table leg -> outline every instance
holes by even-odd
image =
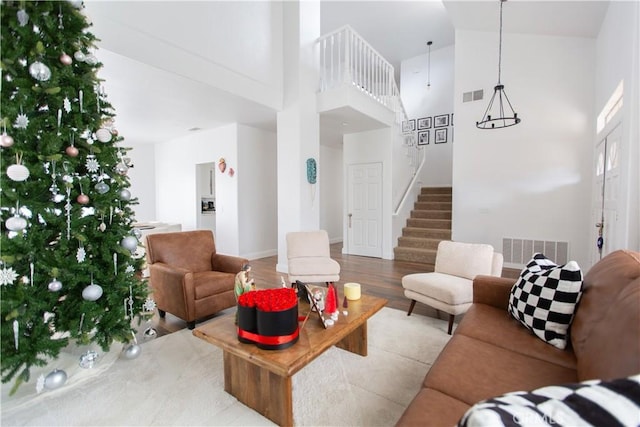
[[[251,363],[223,350],[225,391],[237,398],[242,403],[258,412],[281,426],[293,426],[292,384],[291,377],[283,377],[273,373],[266,369]]]
[[[356,329],[350,334],[337,343],[336,346],[347,351],[363,356],[367,356],[367,324],[366,320],[363,324]]]

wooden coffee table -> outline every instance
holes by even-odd
[[[358,301],[348,301],[348,316],[341,315],[335,325],[324,329],[316,313],[312,313],[301,332],[297,343],[285,350],[263,350],[252,344],[243,344],[238,341],[234,314],[225,315],[193,330],[194,335],[223,349],[225,391],[236,397],[239,401],[255,410],[279,425],[293,426],[292,376],[333,345],[343,349],[367,357],[367,320],[387,304],[387,300],[373,296],[363,295]],[[299,303],[299,315],[304,316],[309,312],[309,303]]]

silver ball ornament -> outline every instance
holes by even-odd
[[[111,133],[108,129],[104,128],[101,128],[96,131],[96,138],[101,142],[106,143],[110,142],[112,138],[112,134]]]
[[[129,190],[127,189],[122,189],[119,194],[120,199],[124,201],[126,201],[130,200],[131,196],[131,194]]]
[[[29,66],[29,72],[31,76],[35,79],[39,81],[46,81],[50,79],[51,75],[51,71],[48,66],[38,61],[36,61]]]
[[[140,354],[142,349],[141,349],[140,345],[136,344],[137,343],[132,343],[123,348],[122,355],[125,359],[131,360],[137,358]]]
[[[144,338],[148,340],[153,339],[157,337],[157,331],[155,328],[151,327],[150,327],[146,329],[145,330],[143,334]]]
[[[104,194],[108,192],[110,188],[109,185],[101,181],[94,186],[95,190],[100,194]]]
[[[122,162],[121,162],[117,164],[116,163],[115,170],[118,174],[123,176],[127,174],[129,167],[125,164]]]
[[[44,388],[51,390],[56,389],[62,386],[66,383],[67,377],[67,373],[63,370],[55,369],[45,377],[44,384]]]
[[[74,58],[78,61],[83,62],[85,59],[85,54],[81,51],[76,51],[74,54]]]
[[[3,133],[0,139],[0,146],[3,147],[7,148],[12,146],[14,144],[14,140],[11,136],[6,134],[7,133]]]
[[[123,238],[121,242],[121,246],[127,249],[133,253],[136,249],[138,245],[138,241],[136,237],[132,236],[127,236]]]
[[[95,301],[99,299],[102,295],[103,294],[103,290],[101,286],[95,284],[91,284],[84,288],[82,292],[82,296],[84,300],[91,301]]]
[[[49,282],[48,286],[48,290],[52,292],[57,292],[61,290],[62,288],[62,282],[55,278],[53,280]]]

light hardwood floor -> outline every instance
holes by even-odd
[[[426,271],[424,264],[342,254],[342,243],[331,244],[331,257],[341,264],[340,280],[336,285],[341,299],[343,295],[343,283],[356,282],[361,284],[362,292],[368,294],[388,299],[387,307],[407,311],[411,301],[404,296],[401,280],[404,275]],[[268,288],[280,286],[281,276],[287,279],[286,274],[276,272],[277,256],[251,260],[251,277],[253,277],[258,288]],[[159,336],[174,332],[186,327],[186,323],[168,313],[164,319],[160,319],[156,312],[150,323],[158,332]],[[412,315],[423,315],[438,317],[435,310],[422,304],[417,303]],[[513,272],[505,269],[502,276],[513,277]],[[445,313],[440,313],[440,318],[446,320],[449,316]]]

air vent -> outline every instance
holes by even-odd
[[[504,262],[513,264],[524,265],[529,261],[534,253],[542,253],[548,258],[560,265],[568,263],[568,242],[558,241],[552,241],[534,240],[510,238],[503,238],[503,246],[502,251],[504,258]]]
[[[469,102],[473,101],[482,100],[483,98],[483,90],[482,89],[463,93],[463,102]]]

